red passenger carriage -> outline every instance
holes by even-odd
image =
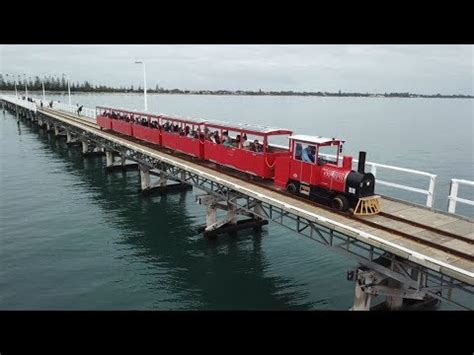
[[[133,123],[130,119],[133,117],[133,113],[128,111],[109,108],[101,107],[96,108],[97,119],[97,123],[103,128],[112,130],[129,136],[133,136]]]
[[[201,159],[204,159],[204,149],[203,120],[197,119],[186,119],[162,115],[155,115],[112,108],[104,107],[96,107],[97,124],[104,129],[108,129],[152,143],[191,155]]]
[[[289,156],[289,149],[285,147],[269,144],[269,138],[277,136],[281,137],[291,135],[292,131],[284,129],[280,129],[254,125],[240,124],[234,124],[212,121],[206,121],[205,126],[205,133],[207,136],[216,137],[218,141],[206,139],[204,146],[204,159],[223,165],[263,178],[273,178],[276,157]],[[233,145],[224,143],[227,138]],[[254,140],[248,137],[253,135]]]
[[[97,124],[102,128],[111,130],[112,128],[112,119],[110,115],[113,109],[102,107],[96,107],[96,116]]]
[[[161,137],[162,141],[161,142],[162,146],[178,151],[191,155],[200,159],[204,159],[204,139],[203,130],[205,121],[198,119],[185,119],[168,116],[160,116]]]
[[[103,128],[108,129],[152,143],[157,144],[161,144],[161,133],[159,127],[159,120],[160,116],[143,113],[115,109],[104,107],[96,107],[97,123]]]
[[[133,137],[152,143],[156,144],[161,145],[161,132],[159,128],[159,116],[148,115],[144,117],[147,123],[145,124],[140,123],[140,121],[136,122],[133,126]]]

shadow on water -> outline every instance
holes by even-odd
[[[198,234],[197,229],[205,220],[203,207],[195,205],[192,194],[184,192],[172,195],[143,197],[137,193],[139,186],[139,174],[135,171],[106,173],[105,168],[105,157],[82,157],[80,147],[67,146],[65,140],[39,129],[29,121],[21,120],[30,132],[37,132],[44,149],[50,149],[54,156],[69,164],[63,173],[70,173],[82,180],[93,193],[92,198],[104,213],[106,221],[121,230],[121,237],[110,242],[131,247],[132,252],[124,257],[149,264],[150,272],[166,273],[170,282],[148,282],[144,287],[152,289],[168,288],[173,295],[186,295],[193,298],[193,309],[315,309],[314,302],[310,302],[304,284],[300,284],[288,278],[266,274],[269,263],[262,248],[262,238],[267,237],[267,232],[241,232],[235,237],[223,236],[213,240],[209,240]],[[153,307],[159,308],[161,305],[154,303]]]

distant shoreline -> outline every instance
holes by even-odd
[[[183,95],[218,96],[269,96],[273,97],[278,96],[291,97],[289,96],[306,97],[337,97],[335,98],[346,97],[375,98],[404,98],[408,99],[415,98],[460,99],[474,99],[474,96],[470,95],[443,95],[439,94],[433,95],[409,94],[405,93],[400,94],[396,93],[379,94],[345,93],[323,93],[293,92],[265,92],[219,91],[185,91],[163,90],[158,91],[154,90],[149,90],[146,94]],[[73,94],[143,94],[143,91],[91,91],[75,90],[70,93]],[[50,94],[58,94],[67,95],[68,91],[58,90],[47,90],[46,92]],[[42,91],[34,90],[28,90],[29,93],[42,94]],[[14,91],[8,90],[1,90],[0,92],[9,93],[14,93]],[[19,95],[24,96],[24,90],[19,90]]]

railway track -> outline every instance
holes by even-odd
[[[443,245],[450,241],[455,240],[464,243],[467,251],[472,250],[473,240],[466,237],[455,234],[391,214],[382,211],[378,215],[370,217],[375,217],[379,216],[390,220],[391,224],[396,226],[388,226],[381,224],[379,220],[372,218],[356,216],[351,213],[337,211],[325,205],[288,192],[277,188],[273,185],[269,185],[265,180],[256,178],[248,174],[232,170],[229,168],[220,166],[214,163],[205,161],[150,143],[112,131],[107,131],[108,134],[112,134],[118,138],[124,139],[164,153],[172,154],[184,160],[204,166],[221,174],[236,178],[244,179],[248,182],[276,193],[296,199],[306,204],[323,209],[342,216],[352,219],[376,229],[382,230],[422,244],[427,245],[450,254],[466,259],[470,261],[474,261],[474,255],[459,248],[456,249],[446,245]],[[418,237],[400,230],[407,225],[428,231],[434,234],[437,238],[443,240],[443,244],[437,242],[433,240]],[[69,113],[47,109],[43,111],[59,114],[66,118],[98,130],[102,131],[98,125],[85,119],[81,119]]]
[[[398,221],[405,223],[412,226],[422,228],[432,232],[458,240],[460,240],[472,245],[474,243],[474,239],[472,239],[462,236],[443,230],[429,226],[410,220],[404,218],[396,215],[387,213],[382,211],[378,215],[385,217]]]

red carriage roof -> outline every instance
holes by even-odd
[[[241,132],[249,134],[264,136],[269,135],[285,135],[294,133],[291,130],[271,127],[261,125],[240,123],[233,123],[215,120],[206,120],[198,118],[182,118],[164,114],[154,114],[141,112],[131,111],[123,109],[114,108],[97,106],[96,108],[100,110],[108,110],[121,113],[132,114],[135,116],[143,116],[153,118],[158,118],[171,121],[192,124],[204,124],[209,127]]]
[[[321,144],[325,144],[334,142],[337,143],[343,143],[346,141],[334,138],[329,138],[317,136],[301,135],[293,135],[288,138],[294,140],[301,141],[306,143]]]
[[[213,120],[209,120],[205,122],[206,126],[215,128],[219,128],[234,131],[242,132],[250,134],[259,135],[277,135],[292,134],[291,130],[279,128],[275,128],[261,125],[240,123],[232,123],[221,121]]]

